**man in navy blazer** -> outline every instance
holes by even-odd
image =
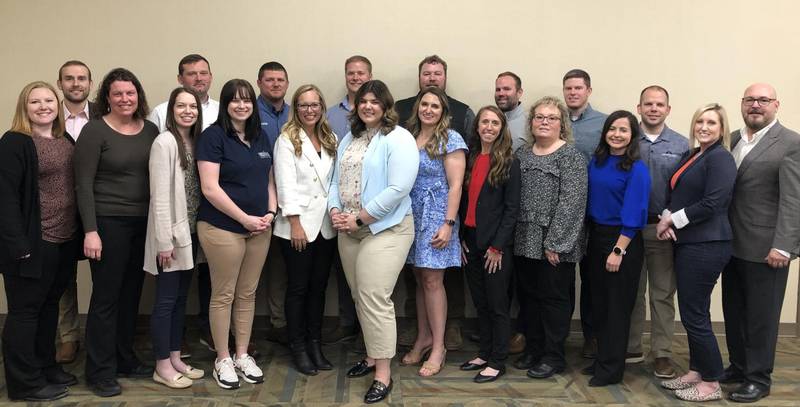
[[[721,383],[742,382],[741,386],[729,396],[732,401],[753,402],[769,395],[778,332],[779,320],[787,282],[789,261],[798,254],[800,243],[800,135],[782,126],[776,119],[779,104],[775,89],[767,84],[753,84],[745,90],[741,105],[745,127],[732,134],[732,152],[738,168],[733,198],[729,213],[733,236],[733,256],[722,276],[722,297],[730,364]]]

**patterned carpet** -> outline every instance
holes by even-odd
[[[509,358],[508,374],[495,383],[478,385],[471,381],[473,373],[459,371],[459,364],[474,356],[475,344],[465,340],[464,350],[448,353],[446,366],[438,376],[426,380],[417,376],[417,367],[397,365],[398,355],[393,366],[394,389],[388,400],[389,405],[418,406],[452,405],[457,406],[561,406],[570,405],[593,406],[610,405],[661,406],[683,405],[670,392],[663,390],[653,375],[650,361],[628,366],[623,384],[600,388],[587,387],[588,376],[582,376],[578,371],[589,363],[578,355],[582,341],[579,334],[573,334],[568,342],[569,367],[567,371],[548,380],[531,380],[510,365],[516,356]],[[83,382],[83,348],[77,362],[67,366],[67,370],[79,376],[82,383],[70,389],[70,396],[49,405],[62,406],[199,406],[300,405],[317,406],[360,405],[371,378],[346,379],[345,371],[363,356],[354,349],[358,346],[351,342],[328,346],[323,349],[337,369],[311,377],[300,375],[291,366],[288,348],[265,341],[263,331],[257,331],[257,345],[263,354],[258,363],[265,370],[266,380],[262,385],[251,385],[243,382],[240,389],[233,391],[221,390],[210,376],[210,369],[214,355],[196,341],[196,335],[190,335],[194,353],[190,363],[207,371],[206,379],[197,380],[191,389],[172,390],[145,379],[120,379],[123,389],[123,395],[108,399],[96,398]],[[779,341],[771,395],[756,405],[783,406],[800,406],[800,338],[782,337]],[[680,371],[685,371],[688,365],[688,353],[685,336],[676,336],[674,344],[675,362]],[[24,405],[9,402],[6,395],[4,374],[0,372],[0,405]],[[144,361],[150,358],[149,341],[142,337],[140,353]],[[737,403],[722,401],[708,405],[729,405]],[[725,349],[724,338],[720,337],[721,349]]]

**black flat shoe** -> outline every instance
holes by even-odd
[[[39,402],[45,402],[57,400],[67,396],[68,394],[68,389],[64,385],[52,384],[48,384],[36,391],[24,397],[24,400],[28,401]]]
[[[142,364],[140,364],[129,370],[123,371],[117,371],[117,377],[128,378],[151,378],[154,372],[154,367]]]
[[[388,386],[378,380],[374,380],[364,397],[364,401],[366,404],[370,404],[378,402],[384,400],[390,393],[392,389],[393,385],[393,381],[390,377],[390,380]]]
[[[297,349],[292,349],[292,361],[296,370],[304,375],[313,376],[319,374],[316,366],[313,362],[305,348],[299,348]]]
[[[375,365],[369,366],[367,360],[362,360],[349,369],[346,374],[349,378],[363,377],[364,376],[375,371]]]
[[[64,371],[59,367],[50,371],[45,370],[44,374],[46,381],[50,384],[65,386],[72,386],[78,384],[78,380],[76,376],[70,373]]]
[[[94,383],[89,383],[90,388],[94,394],[100,397],[112,397],[121,394],[121,387],[116,379],[104,379]]]
[[[559,369],[549,365],[545,363],[540,363],[530,369],[526,373],[528,377],[536,379],[543,379],[548,378],[552,376],[557,373],[561,373],[564,369]]]
[[[736,390],[728,396],[731,401],[743,403],[753,403],[769,395],[771,390],[765,389],[760,386],[753,383],[744,383]]]
[[[595,368],[593,364],[581,369],[580,373],[583,375],[590,376],[594,376],[595,372]]]
[[[318,370],[332,370],[333,366],[331,362],[327,360],[322,351],[321,346],[321,342],[318,340],[310,340],[308,343],[308,354],[311,360]]]
[[[524,354],[517,358],[513,363],[513,367],[520,370],[527,370],[533,368],[537,364],[538,360],[534,355],[528,353],[524,353]]]
[[[502,369],[498,369],[498,373],[494,376],[484,375],[480,373],[479,373],[474,377],[473,381],[476,383],[487,383],[495,381],[500,377],[504,375],[505,373],[505,368],[500,368]]]
[[[479,364],[472,363],[468,361],[460,365],[460,370],[465,371],[472,371],[481,370],[487,366],[487,363]]]

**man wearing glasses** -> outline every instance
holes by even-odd
[[[741,101],[741,110],[745,126],[731,135],[732,151],[738,170],[736,182],[729,213],[733,235],[733,255],[722,275],[722,297],[726,336],[730,364],[719,381],[723,383],[742,383],[729,397],[734,402],[754,402],[768,395],[770,390],[780,315],[787,282],[789,261],[797,254],[800,243],[800,135],[782,126],[775,117],[780,104],[773,86],[758,83],[747,88]]]

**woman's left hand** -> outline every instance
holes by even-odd
[[[430,243],[434,248],[439,249],[443,249],[447,247],[449,242],[452,235],[452,226],[445,223],[439,228],[432,238]]]
[[[623,256],[612,253],[610,253],[607,258],[606,265],[606,270],[609,272],[618,272],[622,261]]]
[[[547,249],[546,248],[544,252],[547,260],[552,266],[557,267],[560,262],[559,254],[556,252]]]
[[[171,265],[171,260],[175,258],[174,248],[173,250],[163,251],[159,252],[157,257],[158,265],[163,268],[169,268]]]
[[[503,254],[501,252],[489,249],[484,256],[485,260],[485,268],[488,273],[492,274],[501,269],[501,263]]]

